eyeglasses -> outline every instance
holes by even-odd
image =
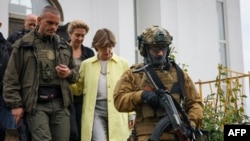
[[[149,46],[149,51],[151,51],[155,53],[159,53],[161,51],[166,52],[168,48],[168,46],[164,45],[155,45],[153,46]]]

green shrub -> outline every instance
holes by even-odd
[[[228,76],[226,69],[219,65],[219,74],[216,79],[215,86],[217,90],[217,93],[208,94],[203,100],[204,102],[204,112],[203,123],[202,128],[208,131],[209,131],[211,141],[223,141],[224,139],[224,125],[229,124],[245,124],[249,123],[249,116],[246,115],[245,110],[244,99],[248,97],[241,92],[242,86],[237,79],[233,79],[229,77]]]

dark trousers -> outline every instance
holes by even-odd
[[[27,124],[25,121],[25,117],[23,117],[18,125],[15,124],[14,118],[12,114],[10,109],[8,109],[4,106],[0,106],[0,141],[4,141],[5,139],[6,133],[6,129],[16,129],[19,135],[20,141],[31,141],[30,133],[28,129]]]
[[[29,132],[27,124],[25,120],[25,114],[24,116],[21,120],[19,124],[17,126],[15,123],[14,118],[11,112],[11,109],[7,108],[3,99],[2,91],[2,87],[0,87],[0,141],[4,141],[5,139],[6,133],[6,129],[13,128],[11,129],[15,129],[16,128],[19,135],[19,137],[20,141],[31,141],[30,132]]]
[[[74,102],[73,106],[71,110],[71,136],[70,141],[80,141],[81,139],[81,123],[82,111],[83,101],[83,97],[82,95],[80,96],[74,96]]]
[[[4,106],[0,106],[0,141],[4,141],[5,139],[5,133],[7,126],[7,122],[5,121],[8,121],[8,114],[9,110]]]

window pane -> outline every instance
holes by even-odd
[[[31,8],[32,7],[31,2],[30,0],[21,0],[20,3],[20,5],[26,6],[27,8]]]
[[[220,51],[221,63],[224,67],[228,67],[227,60],[227,51],[225,43],[220,43]]]
[[[22,15],[25,15],[33,13],[34,14],[39,15],[41,11],[44,6],[51,5],[51,3],[46,0],[10,0],[9,7],[9,11],[10,13],[14,13]]]
[[[20,5],[19,0],[18,2],[16,1],[11,1],[9,4],[9,11],[12,13],[18,13],[16,14],[26,15],[26,8],[28,8],[24,5]]]
[[[218,22],[219,26],[219,39],[221,40],[225,40],[225,30],[224,15],[224,11],[223,13],[224,9],[223,2],[218,2],[217,0],[217,8],[218,20],[219,24]]]
[[[53,5],[49,2],[47,1],[49,0],[35,0],[31,1],[32,3],[32,13],[37,14],[35,15],[39,15],[40,14],[43,7],[50,5]]]
[[[19,4],[19,0],[10,0],[10,3],[13,4]]]

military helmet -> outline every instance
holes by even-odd
[[[146,49],[147,46],[150,45],[156,45],[160,44],[169,46],[172,42],[173,37],[171,36],[167,30],[158,26],[152,26],[145,29],[139,37],[138,35],[139,46],[139,50],[141,55],[145,57],[147,56]]]

